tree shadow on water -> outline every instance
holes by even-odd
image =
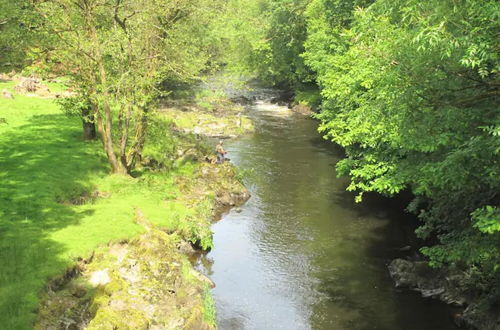
[[[40,290],[49,278],[61,273],[70,263],[61,257],[65,250],[64,242],[56,242],[50,238],[51,233],[68,226],[78,224],[81,219],[92,211],[80,211],[72,204],[76,197],[86,195],[94,188],[88,183],[90,176],[107,170],[93,143],[84,143],[81,139],[81,133],[75,119],[69,119],[62,114],[33,116],[27,124],[5,132],[0,137],[0,323],[3,329],[19,329],[30,328],[34,315]]]
[[[363,256],[363,263],[353,265],[336,273],[337,279],[330,281],[324,281],[322,288],[330,299],[343,298],[339,301],[334,302],[349,310],[357,310],[363,317],[363,322],[370,319],[370,324],[356,324],[352,329],[372,329],[376,328],[417,330],[422,329],[440,329],[447,330],[456,328],[451,319],[452,310],[443,303],[422,298],[419,294],[405,290],[395,288],[387,267],[390,261],[396,258],[407,258],[414,257],[420,247],[420,243],[414,233],[418,221],[415,215],[406,212],[405,209],[412,197],[408,192],[404,192],[397,196],[390,198],[374,193],[365,194],[363,202],[359,204],[354,201],[354,193],[336,190],[331,193],[331,200],[335,203],[350,211],[351,221],[356,222],[365,230],[366,234],[358,245]],[[357,281],[363,289],[350,291],[345,288],[352,282],[354,288]]]

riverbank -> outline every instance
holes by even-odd
[[[14,89],[15,81],[0,82],[0,90],[7,90],[13,98],[2,98],[0,108],[0,174],[2,178],[0,224],[2,239],[0,244],[1,284],[0,324],[6,329],[30,329],[36,319],[39,329],[50,325],[79,324],[85,323],[99,328],[103,324],[128,322],[132,316],[138,325],[154,322],[201,322],[208,327],[215,325],[206,280],[194,274],[185,254],[192,247],[210,249],[212,245],[210,225],[212,218],[221,208],[242,202],[248,196],[231,165],[216,166],[207,162],[213,153],[202,135],[189,134],[173,129],[173,120],[164,114],[156,118],[151,141],[160,136],[162,144],[145,146],[146,162],[130,177],[111,175],[99,141],[83,142],[81,136],[81,122],[79,118],[65,116],[51,97],[19,94]],[[165,296],[167,290],[168,296],[178,302],[179,311],[157,319],[154,312],[138,309],[137,314],[125,315],[123,303],[137,303],[138,297]],[[156,274],[141,273],[135,278],[120,277],[128,266],[131,273],[151,267],[149,260],[159,266],[167,264],[172,266]],[[133,266],[123,264],[133,259],[142,261]],[[124,293],[130,293],[129,299],[122,299]],[[158,300],[153,304],[162,306],[164,301]],[[148,284],[156,288],[148,291]]]

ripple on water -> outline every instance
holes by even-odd
[[[219,329],[320,329],[348,330],[381,329],[387,330],[456,329],[447,318],[447,310],[443,305],[426,301],[415,295],[397,293],[385,267],[396,248],[408,244],[400,228],[402,222],[392,218],[386,208],[378,203],[359,205],[353,202],[353,195],[345,191],[346,181],[335,177],[334,165],[343,152],[321,140],[316,132],[317,123],[307,118],[295,116],[285,108],[260,101],[249,113],[256,128],[255,134],[228,143],[229,158],[239,167],[254,170],[246,180],[252,197],[242,208],[242,213],[231,212],[213,226],[215,247],[204,262],[204,270],[218,284],[213,293],[217,305]],[[400,220],[405,217],[402,209],[395,213]]]

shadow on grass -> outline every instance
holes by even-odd
[[[50,234],[64,227],[78,224],[80,219],[90,212],[78,212],[74,206],[64,202],[87,193],[94,188],[87,183],[92,175],[106,170],[97,146],[92,143],[83,143],[77,122],[62,115],[43,115],[32,117],[28,124],[5,132],[0,138],[0,321],[3,329],[20,329],[31,328],[40,290],[49,278],[63,272],[69,261],[59,257],[64,251],[64,245],[50,239]]]

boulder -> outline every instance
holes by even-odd
[[[229,100],[232,101],[234,103],[236,103],[242,105],[248,105],[252,103],[253,102],[252,99],[249,98],[245,96],[239,96],[233,97]]]

